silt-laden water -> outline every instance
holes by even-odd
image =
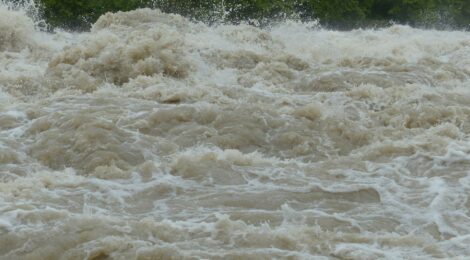
[[[470,32],[424,30],[398,25],[383,29],[340,32],[320,28],[314,23],[306,24],[287,22],[263,29],[245,25],[205,26],[178,16],[147,9],[104,15],[94,25],[90,33],[41,32],[22,10],[13,11],[3,6],[0,14],[0,259],[383,259],[417,259],[448,258],[465,259],[470,253]]]

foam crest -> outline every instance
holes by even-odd
[[[4,4],[6,3],[0,2],[0,52],[9,51],[17,52],[26,48],[34,46],[34,40],[31,35],[34,34],[35,29],[35,25],[32,19],[28,17],[24,10],[13,10]]]

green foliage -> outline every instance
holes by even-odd
[[[72,29],[80,29],[87,28],[103,14],[107,12],[127,11],[136,9],[147,4],[145,1],[139,0],[101,0],[97,1],[81,0],[41,0],[40,2],[44,9],[44,15],[50,25],[64,27]]]
[[[468,28],[470,24],[470,3],[466,0],[384,0],[376,2],[372,7],[372,15],[378,18],[388,19],[402,23],[406,23],[417,26],[436,27],[453,27]]]
[[[198,0],[65,0],[37,0],[43,7],[43,13],[49,24],[54,27],[58,26],[73,29],[87,29],[101,15],[109,11],[127,11],[142,7],[150,7],[159,8],[166,12],[178,13],[184,16],[210,23],[217,22],[227,22],[238,23],[242,21],[249,21],[263,24],[286,18],[306,20],[318,19],[324,25],[342,29],[348,29],[364,25],[385,24],[390,21],[420,26],[443,28],[447,26],[466,28],[470,27],[470,5],[467,0],[208,0],[204,1]]]
[[[351,0],[347,1],[339,0],[335,0],[323,1],[319,0],[313,1],[305,0],[300,2],[300,8],[299,10],[305,18],[318,18],[324,24],[336,27],[344,28],[353,27],[357,24],[362,22],[368,17],[372,0]]]

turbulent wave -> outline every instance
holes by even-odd
[[[22,10],[15,11],[2,5],[0,15],[0,259],[365,259],[417,259],[465,257],[470,255],[470,177],[467,172],[470,162],[470,36],[469,32],[421,30],[398,25],[383,29],[342,32],[326,30],[311,24],[287,22],[265,29],[244,25],[222,25],[210,27],[178,16],[147,9],[104,15],[85,33],[41,32]]]

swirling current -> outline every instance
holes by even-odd
[[[50,33],[39,30],[23,10],[0,6],[0,259],[430,259],[465,259],[470,256],[470,32],[426,30],[400,25],[379,29],[364,29],[341,32],[322,28],[314,23],[284,22],[264,29],[242,24],[207,26],[176,15],[146,9],[102,15],[89,32],[77,33],[62,31]]]

